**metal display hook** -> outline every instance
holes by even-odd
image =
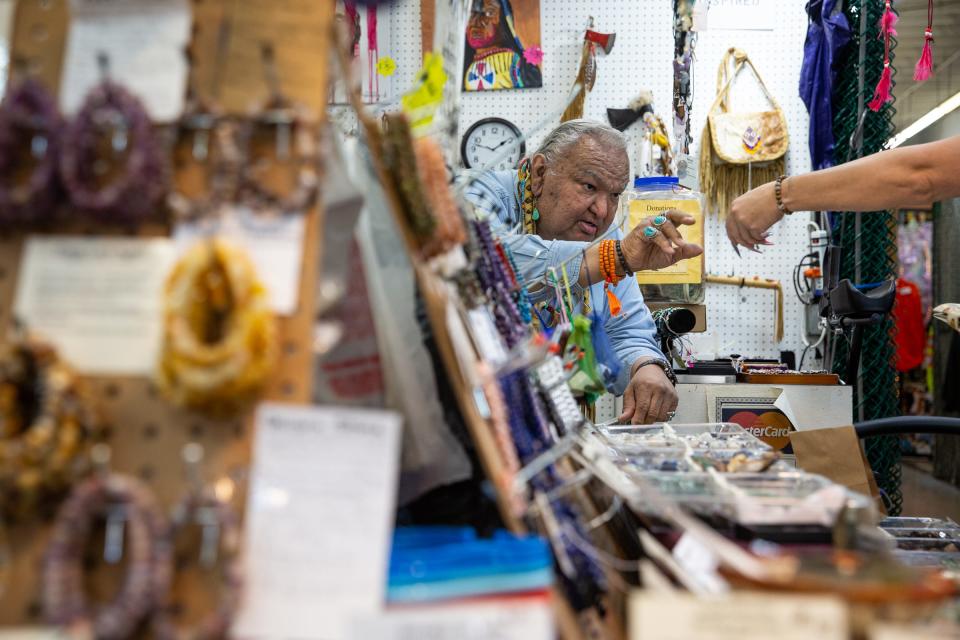
[[[110,565],[116,565],[123,559],[124,551],[125,527],[128,519],[126,507],[122,503],[105,506],[105,528],[104,543],[102,555],[104,562]],[[111,467],[112,451],[109,445],[101,442],[92,447],[89,454],[95,475],[105,483],[109,482],[112,474]]]
[[[261,59],[264,75],[264,80],[270,95],[266,111],[259,118],[269,124],[277,125],[275,147],[277,158],[282,161],[288,160],[292,154],[293,142],[293,126],[296,118],[283,93],[274,47],[271,42],[263,41],[261,45]]]
[[[203,480],[201,467],[205,454],[204,449],[199,443],[191,442],[184,446],[182,453],[182,457],[185,464],[190,494],[189,504],[199,505],[191,512],[193,522],[201,528],[201,538],[200,565],[207,568],[213,567],[217,562],[220,544],[221,528],[215,506],[208,504],[207,495],[210,494],[216,501],[216,496],[214,492],[208,490]]]

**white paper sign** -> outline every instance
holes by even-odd
[[[146,375],[153,371],[160,346],[162,314],[162,288],[174,256],[172,243],[167,238],[98,238],[51,236],[32,236],[26,242],[20,268],[14,305],[14,312],[30,330],[51,341],[68,361],[81,372],[91,374]]]
[[[233,207],[221,216],[176,225],[173,235],[178,254],[183,254],[195,243],[215,235],[228,239],[246,250],[256,268],[258,276],[266,286],[272,310],[281,315],[291,315],[296,312],[298,305],[304,241],[305,216],[298,214],[265,217],[259,216],[247,207]]]
[[[346,637],[349,622],[359,615],[380,613],[385,597],[388,560],[397,485],[401,421],[398,414],[381,411],[266,404],[257,413],[252,475],[248,500],[243,557],[246,586],[233,637],[256,638],[339,640]]]
[[[776,0],[709,0],[708,26],[704,25],[703,30],[762,30],[769,31],[774,30],[776,23],[775,4]]]
[[[874,623],[871,627],[869,635],[870,640],[955,640],[960,634],[960,629],[955,625],[944,621],[939,625],[935,622],[931,624],[926,624],[919,622],[915,624]]]
[[[449,640],[552,640],[555,636],[553,617],[549,599],[545,597],[531,600],[503,601],[465,605],[417,607],[413,609],[401,609],[390,611],[380,616],[356,620],[351,628],[349,640],[407,640],[416,639]]]
[[[851,422],[852,406],[852,388],[848,386],[785,385],[778,388],[781,392],[774,405],[781,410],[798,431],[821,428],[849,426]]]
[[[635,590],[631,594],[629,602],[629,639],[634,640],[743,640],[845,640],[849,637],[846,606],[838,598],[827,596],[774,595],[760,593],[740,592],[720,597],[700,597],[689,594],[669,594]]]
[[[101,81],[103,75],[99,67],[98,54],[103,53],[108,57],[110,78],[123,85],[139,98],[154,121],[169,122],[179,117],[183,109],[187,77],[187,62],[184,53],[190,32],[191,14],[187,0],[71,0],[71,16],[60,89],[61,109],[68,114],[73,114],[82,104],[89,90]]]

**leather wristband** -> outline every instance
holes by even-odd
[[[625,276],[631,276],[635,273],[630,269],[623,252],[620,239],[615,242],[615,249],[618,260],[624,272]]]
[[[634,376],[643,366],[653,365],[658,367],[663,371],[674,387],[678,384],[678,380],[671,366],[666,360],[659,358],[652,358],[638,364],[634,372]]]

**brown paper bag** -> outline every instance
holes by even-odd
[[[854,427],[848,426],[836,428],[828,428],[790,432],[790,438],[798,466],[808,472],[822,475],[854,491],[874,498],[881,513],[886,513],[880,495],[878,487]]]

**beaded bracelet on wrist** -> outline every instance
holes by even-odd
[[[0,175],[7,177],[0,184],[0,224],[19,224],[47,220],[54,214],[59,194],[57,167],[63,124],[53,97],[39,81],[31,78],[11,87],[0,105]],[[18,181],[15,177],[22,156],[29,154],[32,158],[33,168],[26,181]]]
[[[106,80],[90,91],[82,107],[66,129],[59,164],[60,174],[71,204],[82,212],[103,222],[132,225],[154,214],[166,190],[165,158],[153,130],[149,116],[139,100],[119,85]],[[119,176],[103,185],[99,184],[101,168],[107,160],[99,157],[103,131],[109,131],[112,137],[110,143],[115,152],[126,153]]]
[[[634,272],[630,268],[625,258],[621,245],[621,241],[617,240],[615,243],[615,248],[618,259],[623,271],[624,271],[625,276],[632,276]]]
[[[775,197],[777,208],[781,215],[788,215],[793,214],[791,210],[787,208],[782,198],[782,185],[787,176],[785,175],[780,175],[775,181],[774,187],[775,191]]]

